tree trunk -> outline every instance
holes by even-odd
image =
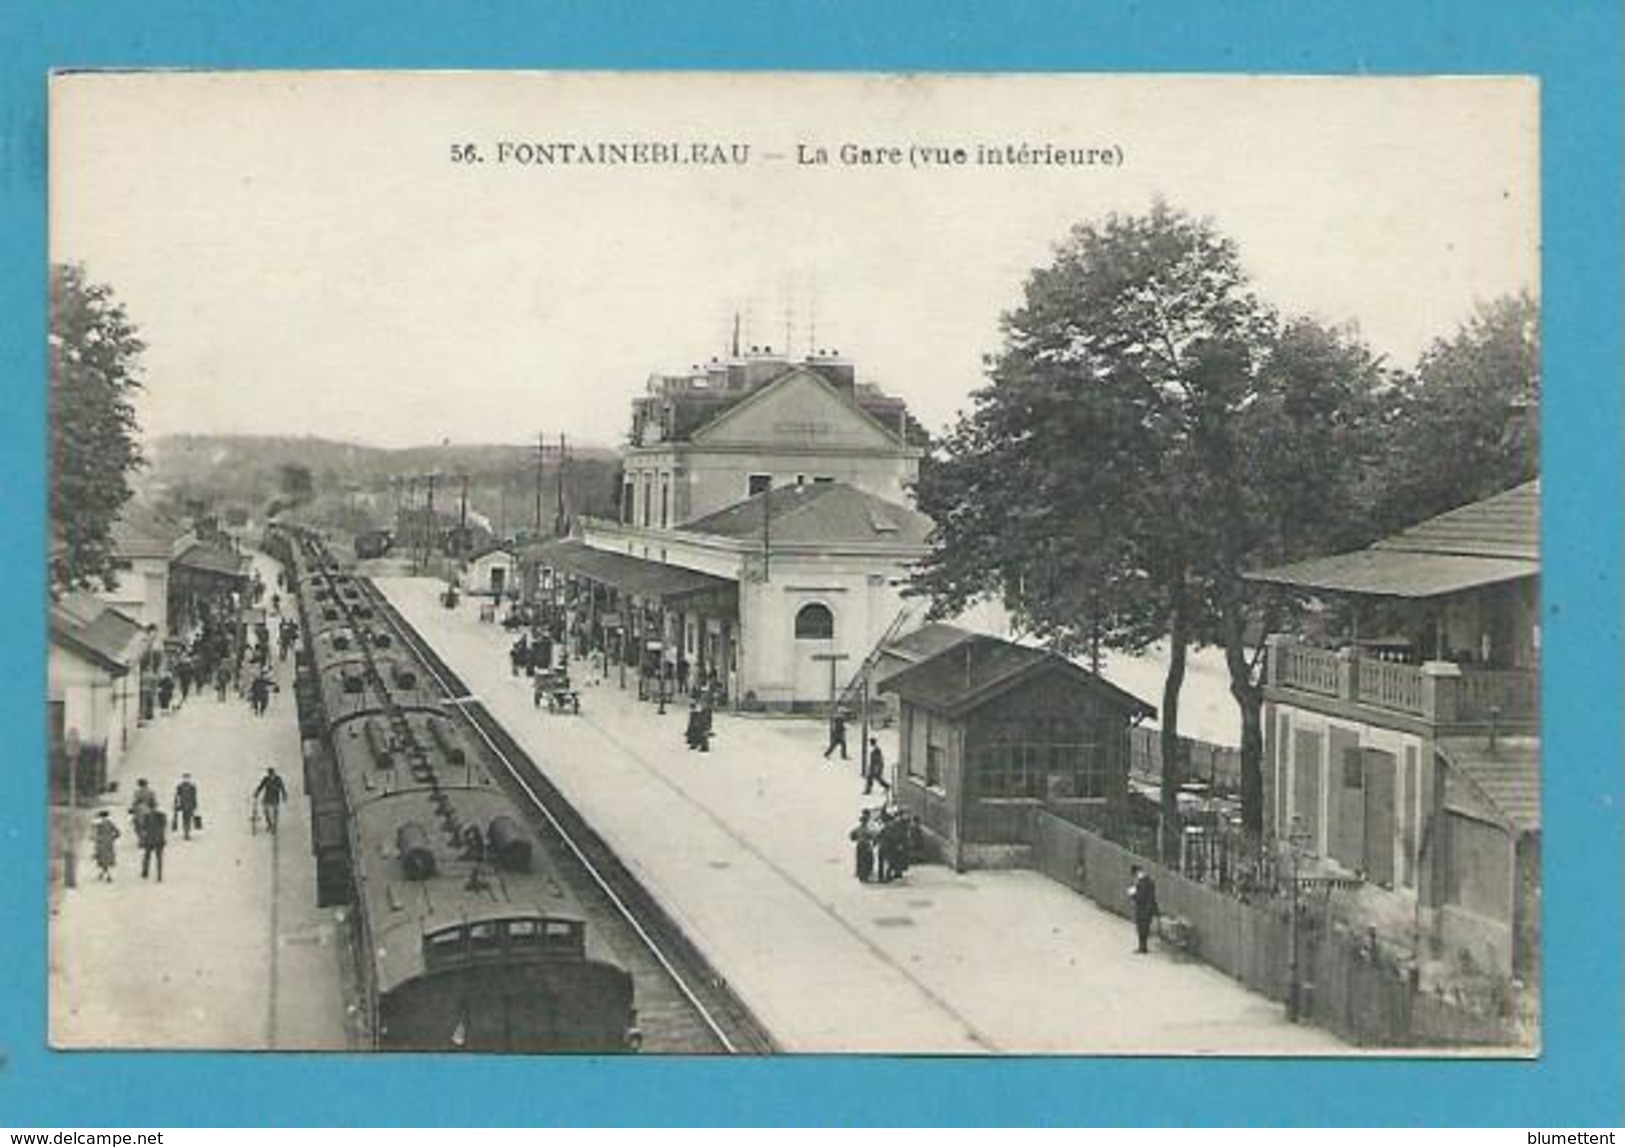
[[[1238,706],[1241,720],[1240,761],[1240,793],[1244,831],[1255,837],[1262,836],[1264,820],[1263,789],[1262,685],[1254,681],[1254,667],[1247,654],[1244,643],[1244,611],[1238,596],[1232,591],[1225,594],[1225,615],[1223,620],[1226,662],[1229,673],[1229,689]]]
[[[1169,633],[1170,659],[1163,692],[1160,737],[1161,766],[1159,811],[1160,849],[1164,864],[1177,865],[1181,833],[1177,799],[1178,787],[1183,778],[1178,727],[1179,698],[1185,672],[1188,637],[1185,597],[1184,577],[1182,569],[1172,587],[1169,615]]]

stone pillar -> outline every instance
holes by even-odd
[[[1457,721],[1460,683],[1462,672],[1457,663],[1444,661],[1430,661],[1422,663],[1422,701],[1423,717],[1434,724],[1448,724]]]
[[[1281,678],[1281,668],[1280,661],[1283,646],[1288,643],[1285,635],[1276,633],[1266,635],[1266,670],[1264,683],[1269,686],[1278,686]]]
[[[1351,646],[1346,646],[1337,651],[1337,698],[1353,702],[1359,701],[1359,683],[1358,678],[1359,660],[1358,651]]]

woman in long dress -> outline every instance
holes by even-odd
[[[94,856],[98,869],[98,879],[110,882],[112,878],[112,870],[116,863],[116,854],[115,843],[121,834],[120,829],[114,824],[106,810],[102,810],[98,815],[93,829],[94,843]]]

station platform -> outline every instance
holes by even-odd
[[[450,611],[437,600],[444,583],[431,579],[379,578],[377,584],[662,903],[787,1051],[822,1053],[986,1054],[1341,1054],[1349,1049],[1328,1032],[1287,1023],[1280,1008],[1205,965],[1164,953],[1136,956],[1131,925],[1033,871],[954,871],[941,866],[917,865],[898,883],[858,883],[848,834],[863,807],[881,804],[882,795],[862,796],[856,727],[848,729],[852,761],[824,761],[825,727],[821,721],[718,713],[710,754],[685,749],[686,706],[672,704],[664,715],[612,679],[594,684],[578,664],[573,675],[583,694],[580,717],[534,708],[528,679],[511,675],[507,654],[513,636],[480,619],[478,603],[466,597]],[[887,761],[896,760],[895,735],[880,735]]]
[[[83,802],[76,888],[61,887],[62,860],[52,857],[49,983],[49,1040],[55,1049],[344,1050],[351,1045],[345,1010],[345,926],[331,910],[314,908],[315,877],[292,692],[292,659],[277,667],[280,687],[263,718],[252,716],[247,700],[232,693],[221,703],[211,687],[142,727],[113,778],[118,790]],[[141,854],[127,811],[138,778],[146,778],[166,810],[183,771],[197,783],[204,828],[187,841],[175,830],[168,837],[162,882],[140,876]],[[250,827],[250,795],[267,766],[275,766],[291,792],[277,836]],[[121,831],[112,883],[98,882],[88,830],[99,808],[106,808]],[[269,601],[275,582],[275,562],[255,554]]]

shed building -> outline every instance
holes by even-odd
[[[1103,821],[1127,814],[1130,727],[1156,714],[1155,708],[1053,652],[979,635],[952,643],[926,659],[881,681],[879,691],[896,695],[900,704],[900,752],[893,795],[902,807],[919,818],[928,839],[955,868],[1024,865],[1030,861],[1036,811],[1046,807],[1070,819]]]

